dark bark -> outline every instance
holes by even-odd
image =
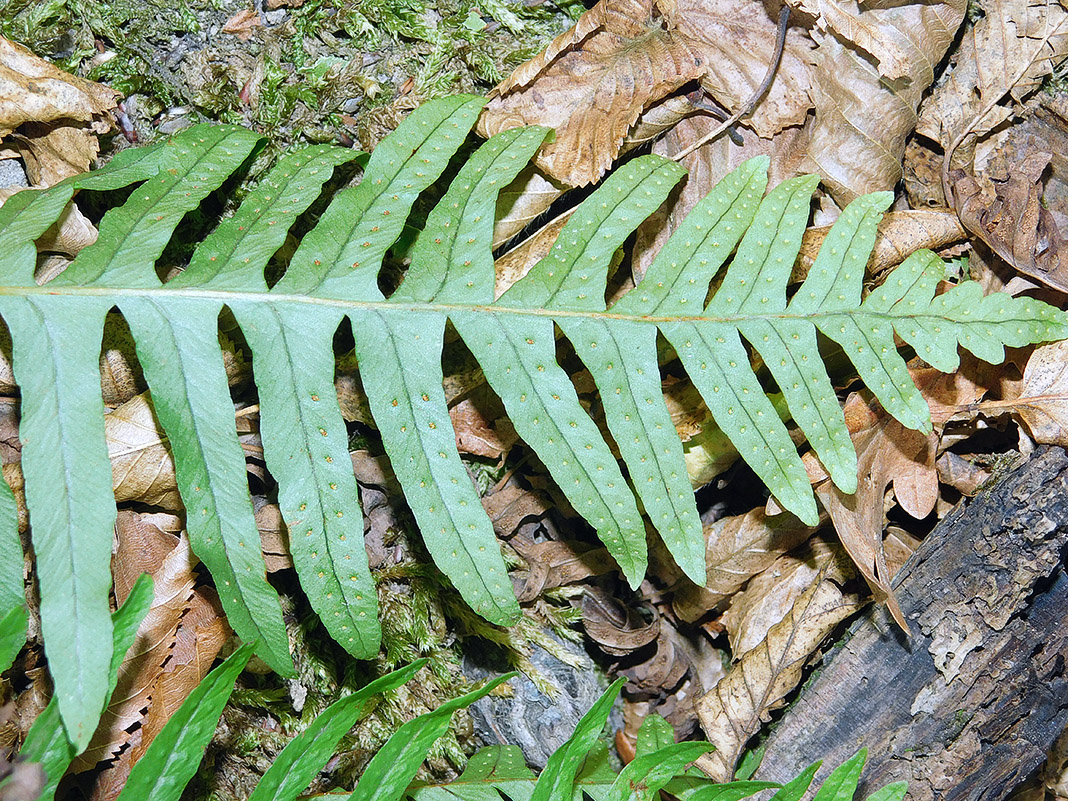
[[[1001,799],[1043,762],[1049,746],[1068,724],[1068,581],[1063,574],[1062,555],[1068,541],[1068,456],[1059,448],[1044,449],[996,485],[943,519],[894,579],[895,591],[912,629],[911,640],[894,626],[884,606],[875,608],[853,626],[843,645],[834,652],[771,734],[759,778],[786,781],[815,759],[825,759],[823,774],[862,747],[869,748],[869,766],[864,772],[862,790],[869,791],[891,781],[908,779],[911,799]]]

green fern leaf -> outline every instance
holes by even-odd
[[[414,775],[425,759],[433,743],[444,734],[455,711],[466,707],[516,675],[511,673],[499,677],[465,695],[442,704],[437,708],[402,725],[372,759],[365,769],[356,788],[349,797],[349,801],[400,801]]]
[[[397,688],[412,678],[426,663],[426,658],[374,680],[354,693],[332,704],[315,718],[311,725],[286,745],[259,782],[247,801],[294,801],[331,757],[338,742],[361,716],[368,700],[377,694]]]
[[[461,775],[453,781],[445,785],[429,785],[416,782],[408,788],[405,796],[413,801],[514,801],[529,801],[536,779],[535,775],[526,765],[521,751],[517,745],[483,747],[472,756]]]
[[[51,801],[54,797],[57,786],[72,761],[85,746],[80,747],[69,739],[60,714],[58,698],[54,696],[30,728],[19,754],[21,760],[41,764],[46,776],[45,784],[36,801]],[[149,611],[153,598],[153,580],[144,573],[134,584],[124,604],[111,616],[113,638],[110,663],[105,674],[107,700],[114,691],[122,661],[135,640],[139,626]]]
[[[867,757],[867,749],[861,749],[851,758],[837,767],[822,784],[813,801],[852,801]]]
[[[817,330],[840,344],[881,403],[904,424],[923,429],[930,417],[894,346],[895,333],[936,366],[954,369],[959,345],[986,359],[1000,359],[1004,348],[1068,335],[1065,314],[1034,300],[983,296],[967,282],[934,297],[943,266],[932,253],[915,254],[862,302],[863,269],[887,195],[862,197],[841,214],[801,289],[787,299],[786,284],[808,216],[814,177],[790,180],[765,197],[767,159],[750,160],[729,176],[691,213],[657,257],[641,284],[609,309],[604,302],[606,279],[613,253],[682,176],[678,165],[651,155],[625,163],[577,209],[549,255],[495,302],[490,242],[495,199],[546,136],[541,129],[501,133],[468,158],[414,243],[411,267],[399,290],[387,299],[377,285],[383,256],[401,234],[415,198],[440,177],[472,126],[483,100],[466,96],[426,103],[375,149],[358,186],[339,192],[298,247],[283,278],[268,290],[262,271],[297,216],[309,207],[334,167],[355,157],[350,151],[315,147],[287,156],[197,250],[187,271],[163,287],[153,265],[182,218],[260,147],[255,134],[229,126],[191,128],[163,146],[123,153],[105,169],[40,192],[20,192],[0,210],[0,314],[12,329],[15,373],[23,392],[24,469],[42,592],[45,640],[66,725],[80,739],[94,726],[107,689],[100,677],[109,655],[88,643],[109,642],[107,558],[113,514],[95,363],[105,313],[116,304],[129,321],[162,426],[173,448],[193,549],[212,572],[234,629],[280,672],[292,669],[277,597],[266,581],[216,336],[222,306],[232,309],[248,340],[260,395],[265,457],[277,481],[298,575],[332,636],[355,656],[369,656],[379,647],[375,594],[361,546],[361,519],[343,423],[332,388],[332,337],[346,317],[353,326],[362,379],[384,444],[433,558],[472,606],[497,624],[515,621],[518,612],[496,541],[457,450],[441,387],[441,350],[449,321],[473,353],[518,430],[611,551],[632,586],[641,580],[647,560],[642,508],[683,570],[697,581],[703,576],[703,540],[681,450],[661,395],[656,345],[660,333],[671,343],[721,429],[784,506],[811,522],[817,511],[799,456],[782,420],[792,416],[840,488],[855,488],[855,458],[817,346]],[[139,184],[126,203],[103,216],[99,240],[45,289],[33,284],[34,243],[76,191]],[[594,378],[623,469],[556,359],[556,329],[563,332]],[[748,347],[756,351],[782,394],[776,407],[750,364]],[[706,304],[709,285],[729,259],[721,286]]]
[[[242,646],[204,678],[162,728],[135,765],[118,797],[119,801],[177,801],[198,767],[238,676],[252,656],[253,644],[247,644]]]
[[[16,501],[12,491],[6,480],[0,475],[0,672],[6,671],[12,664],[25,642],[28,620],[23,574],[24,570],[23,550],[18,530],[18,514]]]

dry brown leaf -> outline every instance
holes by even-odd
[[[48,123],[65,120],[93,123],[94,131],[102,133],[110,129],[111,125],[107,117],[120,94],[111,88],[65,73],[20,45],[0,36],[0,136],[5,136],[26,122]]]
[[[483,506],[493,524],[495,532],[502,538],[509,538],[525,521],[543,518],[552,507],[552,503],[542,493],[523,489],[509,482],[500,489],[485,495],[482,499]]]
[[[768,517],[763,508],[757,508],[746,514],[724,518],[705,527],[706,549],[706,583],[702,588],[686,582],[676,593],[672,606],[679,618],[688,622],[695,621],[734,593],[752,577],[765,570],[783,554],[806,540],[817,529],[803,525],[794,515],[785,514]]]
[[[147,572],[154,578],[154,597],[148,613],[140,625],[136,639],[121,663],[116,688],[102,716],[100,724],[87,750],[75,759],[71,769],[75,772],[89,770],[99,762],[109,759],[128,741],[132,727],[141,721],[149,703],[151,690],[170,652],[179,622],[189,607],[194,591],[195,576],[193,570],[198,561],[190,549],[188,539],[183,535],[177,538],[146,521],[137,512],[119,511],[116,525],[117,549],[113,557],[116,596],[119,603],[124,601],[137,577]]]
[[[462,400],[449,407],[449,415],[455,431],[457,447],[460,452],[492,459],[502,459],[519,439],[495,395],[488,399],[488,387],[483,383],[480,388],[480,392],[470,394]]]
[[[550,221],[533,234],[525,239],[518,245],[495,260],[495,299],[499,299],[509,287],[523,277],[536,263],[549,254],[560,232],[571,216],[571,212],[566,212]]]
[[[708,740],[717,748],[695,764],[716,781],[729,781],[741,752],[747,742],[770,717],[770,712],[781,705],[785,696],[799,683],[804,667],[825,637],[841,622],[863,605],[856,594],[844,594],[839,586],[825,571],[798,598],[785,617],[769,629],[765,639],[747,653],[713,689],[696,702],[697,713]]]
[[[992,472],[953,452],[948,451],[941,454],[936,461],[936,465],[938,476],[940,482],[953,488],[966,497],[971,497],[977,494],[980,488],[990,481]]]
[[[923,248],[937,250],[966,239],[967,235],[954,211],[947,209],[919,209],[890,212],[884,215],[878,226],[875,244],[866,268],[867,275],[875,277],[901,263],[907,256]],[[790,279],[791,283],[802,282],[807,275],[831,226],[821,226],[808,228],[803,236],[800,254]]]
[[[906,139],[914,129],[921,96],[934,80],[934,69],[944,55],[965,15],[966,1],[862,4],[844,20],[837,15],[842,6],[822,0],[818,7],[832,18],[823,17],[830,29],[813,34],[818,44],[815,56],[817,64],[811,82],[815,116],[810,131],[805,169],[819,172],[835,200],[842,206],[860,194],[893,188],[902,175],[901,164]],[[859,50],[858,46],[879,59],[878,67]],[[854,44],[841,31],[864,40]]]
[[[553,540],[537,543],[532,542],[522,535],[517,535],[510,540],[510,544],[526,562],[526,568],[515,571],[511,574],[516,583],[516,597],[522,603],[529,602],[540,596],[545,590],[578,582],[595,575],[603,575],[616,569],[616,564],[606,549],[593,547],[577,541],[561,541]]]
[[[74,258],[82,249],[96,242],[98,233],[96,228],[74,203],[69,203],[64,209],[60,217],[38,240],[37,245],[39,252],[55,252]]]
[[[1063,292],[1068,291],[1068,242],[1062,234],[1052,214],[1043,204],[1043,176],[1053,157],[1052,151],[1028,153],[1018,164],[1005,165],[1003,170],[985,171],[975,178],[958,169],[952,173],[954,198],[962,223],[1004,260],[1021,272]]]
[[[955,64],[947,79],[937,87],[924,104],[916,131],[939,143],[948,151],[966,135],[973,141],[992,130],[1014,114],[1013,104],[1022,101],[1068,52],[1068,9],[1054,0],[984,0],[982,7],[984,14],[965,34],[955,53]],[[965,145],[950,153],[952,168],[964,167],[971,162],[972,145]],[[1011,98],[1007,105],[999,104],[1007,93]]]
[[[782,556],[763,572],[753,578],[744,589],[731,598],[729,607],[720,620],[726,628],[731,646],[732,659],[736,662],[765,639],[770,628],[786,616],[800,595],[809,588],[822,571],[826,571],[828,577],[842,584],[853,575],[852,561],[841,546],[815,537],[797,551]]]
[[[223,33],[234,35],[243,41],[251,39],[255,29],[264,26],[259,13],[254,9],[242,9],[227,20],[222,29]]]
[[[99,144],[96,134],[86,127],[75,126],[60,122],[47,124],[33,122],[23,124],[11,138],[19,150],[25,166],[28,180],[33,187],[50,187],[64,179],[87,171],[96,159],[99,151]]]
[[[985,402],[979,406],[986,413],[994,413],[998,411],[1012,411],[1023,421],[1034,440],[1042,444],[1068,445],[1068,342],[1059,342],[1037,347],[1029,359],[1024,372],[1024,379],[1017,393],[999,402]]]
[[[105,416],[105,430],[113,471],[113,489],[117,501],[136,501],[170,510],[181,509],[181,502],[177,487],[173,457],[159,428],[147,393],[141,393]]]
[[[885,524],[885,494],[891,484],[897,501],[912,517],[923,519],[934,509],[938,499],[938,478],[935,466],[940,432],[945,423],[963,409],[972,408],[998,380],[998,369],[965,356],[957,373],[945,374],[930,368],[910,368],[910,375],[931,409],[933,431],[927,435],[905,427],[888,415],[864,393],[852,393],[844,407],[845,419],[857,451],[858,465],[858,489],[854,495],[843,493],[829,481],[811,453],[803,457],[816,486],[815,493],[830,516],[841,541],[880,601],[886,602],[895,619],[905,632],[909,629],[890,587],[891,573],[886,562],[883,535]]]
[[[652,0],[602,0],[585,14],[571,31],[561,35],[539,56],[517,69],[513,76],[496,90],[496,96],[487,104],[479,121],[479,133],[486,137],[519,125],[540,124],[556,129],[556,139],[542,147],[534,163],[552,178],[571,186],[584,186],[602,177],[619,153],[625,137],[646,107],[703,73],[701,53],[654,22]]]
[[[653,607],[646,607],[653,618],[648,622],[635,608],[623,605],[606,591],[598,587],[588,587],[583,596],[581,605],[583,624],[587,634],[603,651],[614,656],[624,656],[656,640],[660,633],[660,616]]]
[[[279,505],[268,503],[260,496],[254,496],[253,501],[256,525],[260,535],[261,544],[267,572],[270,573],[292,568],[293,564],[289,549],[288,532]]]
[[[702,87],[730,112],[743,107],[761,84],[775,54],[780,3],[766,3],[759,0],[660,0],[657,4],[675,35],[686,39],[691,49],[700,54],[703,72],[700,78]],[[814,44],[807,31],[799,24],[788,27],[782,58],[770,87],[751,114],[747,115],[741,123],[767,140],[787,127],[804,124],[812,103],[809,94],[814,59],[813,52]]]
[[[150,743],[206,674],[215,658],[231,634],[214,589],[204,586],[193,594],[188,609],[177,629],[170,657],[150,689],[151,701],[142,720],[142,726],[134,731],[127,748],[120,752],[114,764],[101,772],[89,801],[114,801],[125,785],[131,769],[142,756]]]
[[[547,176],[533,164],[527,166],[511,183],[500,192],[497,202],[492,246],[495,250],[519,233],[536,218],[547,210],[566,190],[565,186]]]

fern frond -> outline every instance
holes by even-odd
[[[0,313],[12,331],[15,375],[22,390],[23,467],[42,592],[42,625],[63,721],[72,739],[84,745],[104,704],[110,639],[107,568],[114,514],[96,368],[104,317],[116,305],[129,321],[160,423],[172,447],[193,550],[212,572],[231,625],[278,672],[292,669],[277,596],[266,580],[216,332],[222,307],[231,308],[252,350],[267,465],[276,479],[299,579],[331,635],[355,657],[368,657],[379,647],[376,595],[362,546],[362,519],[333,381],[332,335],[346,318],[352,324],[361,376],[382,441],[433,559],[472,607],[494,623],[512,623],[520,614],[492,528],[457,450],[442,388],[441,352],[449,321],[476,358],[518,430],[636,587],[647,566],[643,510],[683,570],[696,581],[704,576],[703,537],[679,442],[660,390],[657,337],[670,342],[721,429],[784,507],[813,523],[817,510],[800,457],[764,383],[776,383],[786,409],[841,489],[855,489],[857,461],[819,351],[816,331],[839,343],[875,396],[902,424],[928,428],[930,416],[895,347],[895,333],[935,367],[955,369],[960,344],[984,360],[1002,359],[1003,348],[1068,336],[1066,315],[1038,301],[982,293],[967,281],[935,297],[943,263],[928,251],[914,254],[880,287],[862,299],[863,271],[888,194],[860,197],[839,216],[802,287],[789,298],[786,285],[807,222],[815,177],[800,177],[765,193],[767,159],[752,159],[723,180],[686,218],[636,288],[608,309],[604,290],[612,255],[683,176],[679,166],[653,155],[634,159],[620,168],[575,211],[549,255],[496,301],[491,250],[493,215],[498,191],[513,179],[547,135],[543,129],[512,130],[491,139],[464,163],[417,238],[401,288],[386,299],[377,284],[383,256],[398,238],[417,196],[440,178],[475,121],[483,100],[463,95],[421,106],[371,154],[360,183],[337,194],[299,246],[279,283],[268,289],[263,270],[297,217],[309,208],[335,167],[354,158],[353,152],[318,146],[289,154],[196,251],[187,271],[163,286],[154,265],[181,219],[253,154],[261,143],[250,131],[226,126],[192,128],[163,145],[121,154],[106,168],[45,190],[19,192],[0,209]],[[98,240],[45,288],[34,283],[35,241],[61,213],[75,191],[111,189],[139,184],[124,204],[104,215]],[[563,332],[595,380],[620,463],[556,360],[556,328]],[[754,373],[747,348],[757,351],[771,378]],[[706,303],[712,280],[727,263],[721,285]]]

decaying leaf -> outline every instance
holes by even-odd
[[[736,662],[765,639],[769,630],[787,615],[799,596],[808,589],[822,572],[841,585],[854,574],[849,556],[840,545],[814,537],[804,547],[780,557],[769,567],[751,580],[743,590],[732,597],[728,608],[721,620],[727,631],[731,647],[732,660]]]
[[[517,570],[511,574],[516,584],[516,597],[522,603],[529,602],[540,596],[545,590],[578,582],[595,575],[601,575],[615,570],[616,564],[606,549],[592,547],[576,541],[561,541],[553,540],[537,543],[532,542],[522,535],[517,535],[508,542],[526,562],[526,569]]]
[[[867,264],[866,271],[869,276],[876,277],[902,262],[908,255],[923,248],[938,250],[950,245],[964,241],[967,235],[956,214],[948,209],[917,209],[891,212],[884,215],[879,224],[874,248]],[[831,226],[820,226],[807,229],[802,241],[801,251],[790,280],[792,284],[804,280]]]
[[[812,456],[806,454],[806,464],[814,481],[817,495],[830,516],[841,541],[880,601],[885,601],[898,624],[907,632],[908,626],[890,588],[891,574],[887,565],[883,541],[886,490],[892,484],[897,503],[914,518],[923,519],[933,510],[938,499],[938,478],[935,466],[941,429],[952,416],[980,400],[997,379],[995,371],[969,358],[964,360],[958,373],[945,374],[930,368],[913,368],[910,374],[931,408],[933,431],[928,435],[904,427],[861,393],[851,394],[844,407],[846,422],[856,447],[858,458],[858,489],[854,495],[843,493],[830,482]]]
[[[111,128],[105,117],[115,106],[119,93],[108,87],[65,73],[20,45],[0,36],[0,136],[5,136],[26,122],[48,123],[63,120],[92,123],[95,130],[102,133]]]
[[[1022,384],[1016,393],[1000,402],[986,402],[981,405],[983,412],[1012,411],[1021,419],[1036,442],[1044,444],[1068,445],[1068,344],[1061,342],[1042,346],[1035,349],[1027,363]]]
[[[624,656],[654,641],[660,633],[660,615],[651,607],[646,607],[651,619],[647,620],[633,607],[624,605],[605,591],[596,587],[589,587],[583,595],[582,604],[583,625],[590,638],[605,652],[615,656]]]
[[[676,613],[682,620],[691,622],[701,617],[722,601],[731,596],[751,578],[767,569],[783,554],[807,539],[816,529],[804,525],[793,515],[786,513],[769,517],[763,508],[759,507],[745,514],[721,519],[705,527],[706,547],[706,583],[702,588],[687,582],[676,592],[673,605]]]
[[[178,492],[173,458],[158,425],[147,392],[134,397],[108,414],[105,419],[105,430],[113,472],[113,489],[117,501],[135,501],[170,510],[181,509],[181,501]]]
[[[971,162],[974,140],[995,128],[1014,113],[1014,104],[1021,102],[1068,52],[1068,9],[1054,0],[983,0],[983,15],[965,34],[956,52],[954,66],[947,79],[936,88],[925,102],[917,126],[917,132],[941,144],[951,160],[949,167],[962,168]],[[960,146],[967,136],[973,145]],[[1000,104],[1005,95],[1011,96],[1007,104]]]
[[[128,742],[133,726],[140,722],[150,701],[151,690],[170,654],[179,622],[188,609],[194,593],[196,559],[184,534],[177,538],[136,512],[120,511],[116,523],[117,545],[113,560],[116,596],[121,604],[138,576],[147,572],[154,578],[154,599],[147,615],[139,627],[136,640],[122,662],[116,687],[88,749],[73,762],[72,770],[79,772],[91,769],[99,762],[109,759]]]
[[[825,569],[797,599],[785,617],[769,629],[766,638],[749,651],[713,689],[696,702],[697,713],[707,738],[717,749],[699,760],[696,764],[717,782],[730,781],[739,756],[746,743],[769,718],[769,713],[782,704],[784,698],[800,681],[804,667],[823,640],[836,625],[859,609],[863,603],[855,594],[845,593]]]
[[[552,178],[572,186],[584,186],[602,177],[619,153],[624,138],[646,106],[703,74],[702,56],[686,41],[664,29],[654,17],[652,0],[603,0],[584,14],[573,29],[560,35],[541,55],[519,69],[498,88],[479,121],[479,133],[488,136],[520,125],[541,124],[556,128],[556,139],[542,147],[534,163]]]

